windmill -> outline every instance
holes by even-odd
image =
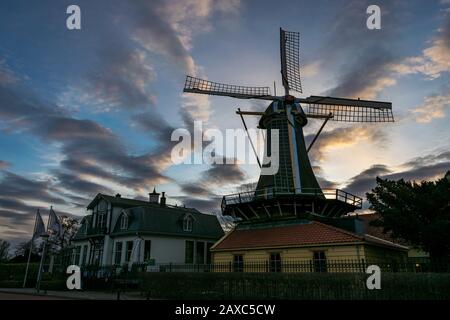
[[[280,42],[281,74],[284,91],[284,96],[271,95],[269,87],[254,87],[233,85],[213,82],[189,76],[185,80],[184,92],[231,97],[239,99],[255,99],[272,101],[264,112],[237,111],[246,127],[243,115],[260,116],[259,127],[267,130],[266,148],[270,149],[271,130],[278,129],[279,137],[279,168],[277,173],[272,175],[260,175],[255,191],[223,196],[222,209],[224,215],[229,215],[249,221],[280,218],[285,217],[300,216],[306,213],[326,217],[338,217],[362,207],[362,199],[342,190],[321,189],[313,172],[308,155],[310,149],[328,121],[357,122],[393,122],[392,103],[386,102],[319,96],[312,96],[301,98],[291,95],[291,91],[302,92],[299,57],[299,33],[287,31],[280,28]],[[323,123],[309,146],[306,146],[302,128],[308,123],[308,119],[323,119]]]

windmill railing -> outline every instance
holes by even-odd
[[[309,188],[296,189],[274,188],[266,188],[264,189],[258,189],[258,190],[232,194],[223,196],[222,201],[222,210],[227,206],[261,200],[268,200],[276,197],[301,196],[333,200],[337,200],[358,208],[361,208],[363,199],[357,196],[340,189],[331,189]]]

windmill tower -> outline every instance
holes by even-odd
[[[318,96],[299,98],[290,94],[291,90],[302,94],[299,57],[299,33],[286,31],[280,28],[280,49],[282,82],[284,89],[284,96],[271,95],[269,87],[257,87],[241,86],[218,83],[187,76],[183,92],[231,97],[241,99],[255,99],[272,101],[264,112],[249,112],[238,109],[236,113],[240,115],[246,127],[243,115],[260,116],[259,128],[267,129],[266,147],[270,146],[271,131],[277,128],[279,135],[279,169],[274,175],[260,175],[255,191],[224,196],[222,202],[223,214],[241,218],[248,221],[253,221],[300,216],[307,214],[329,217],[338,217],[362,207],[361,198],[341,190],[321,189],[313,172],[308,155],[309,151],[328,120],[348,122],[394,122],[391,102],[385,102]],[[324,119],[323,124],[311,143],[307,148],[302,129],[308,123],[308,119]]]

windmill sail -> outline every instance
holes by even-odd
[[[392,105],[390,102],[386,102],[363,100],[349,99],[328,97],[316,96],[311,96],[305,99],[298,99],[301,103],[308,117],[327,117],[331,113],[333,116],[329,119],[333,121],[350,122],[393,122],[394,118],[392,112]]]
[[[299,32],[294,32],[286,31],[280,28],[280,46],[281,68],[283,87],[284,85],[287,94],[289,94],[289,90],[293,90],[302,93],[302,89],[300,73],[299,50]]]
[[[277,98],[271,95],[269,87],[254,87],[233,85],[214,82],[205,80],[198,78],[188,76],[187,75],[183,92],[222,96],[226,96],[243,99],[255,99],[272,100]]]

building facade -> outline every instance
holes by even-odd
[[[119,195],[113,196],[98,194],[86,208],[91,212],[81,221],[81,225],[73,241],[72,263],[79,265],[96,265],[100,266],[121,265],[132,263],[147,263],[151,261],[156,264],[173,263],[203,264],[211,262],[210,248],[223,234],[223,230],[216,216],[202,213],[195,209],[176,206],[167,205],[165,195],[159,201],[159,194],[155,191],[150,194],[149,201],[145,201],[123,198]]]
[[[333,270],[333,262],[342,270],[342,263],[348,261],[369,262],[401,262],[407,258],[408,247],[397,244],[366,234],[358,234],[316,221],[306,220],[288,220],[260,224],[240,225],[220,239],[212,248],[213,262],[217,264],[228,264],[244,271],[254,269],[254,266],[262,266],[266,263],[270,266],[279,266],[277,271],[289,271],[282,270],[282,266],[309,264],[317,271],[328,264],[328,271],[340,271]],[[308,267],[303,271],[311,271]]]

